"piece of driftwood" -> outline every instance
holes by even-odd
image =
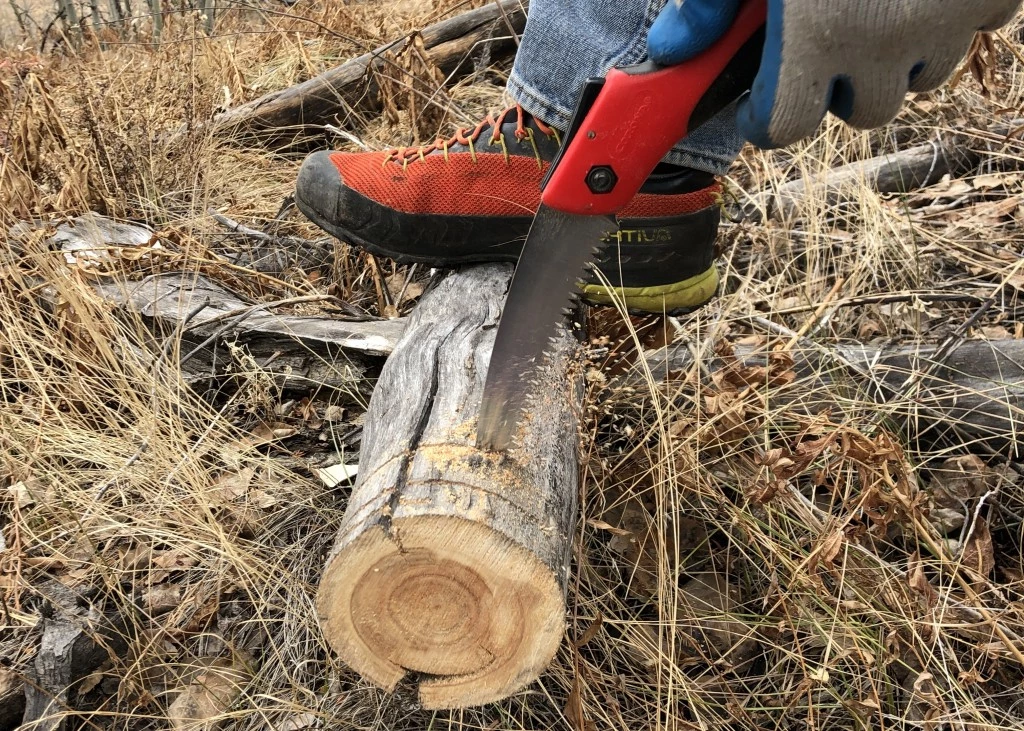
[[[187,324],[188,332],[182,339],[182,356],[191,355],[182,365],[188,381],[216,376],[221,368],[231,362],[226,343],[243,345],[255,364],[271,373],[282,388],[296,389],[323,386],[339,389],[365,390],[368,370],[367,356],[386,356],[392,351],[405,325],[402,319],[388,320],[353,321],[323,316],[278,314],[271,303],[262,305],[244,302],[219,284],[205,277],[191,273],[176,272],[150,276],[138,282],[111,281],[95,283],[95,290],[108,301],[152,319],[168,333]]]
[[[271,376],[277,387],[286,390],[308,390],[322,387],[368,395],[371,384],[367,378],[375,371],[380,360],[392,351],[405,326],[404,318],[389,320],[352,321],[323,316],[276,314],[271,307],[244,302],[217,283],[205,277],[189,273],[176,272],[152,276],[137,282],[112,281],[96,282],[94,288],[107,302],[145,317],[162,338],[182,330],[179,360],[183,381],[195,385],[215,380],[245,368],[232,354],[232,348],[241,348],[251,359],[250,363]]]
[[[304,82],[267,95],[215,116],[213,128],[216,134],[245,133],[267,139],[286,140],[302,135],[304,125],[321,126],[340,117],[343,126],[354,109],[373,111],[377,98],[377,85],[373,78],[373,73],[403,74],[401,70],[388,68],[385,54],[399,49],[406,39],[402,38],[361,55]],[[516,45],[515,34],[521,33],[525,24],[526,0],[501,0],[426,27],[420,33],[425,48],[430,52],[431,60],[447,75],[455,75],[466,66],[471,54],[477,53],[494,61],[513,55]]]
[[[577,516],[579,407],[583,384],[570,366],[576,340],[564,333],[557,342],[556,354],[532,388],[536,394],[521,428],[518,448],[500,454],[477,451],[475,443],[476,420],[500,310],[512,269],[508,264],[468,268],[449,276],[424,295],[381,374],[366,414],[358,479],[320,584],[317,605],[324,635],[341,658],[373,683],[391,690],[409,672],[418,673],[420,698],[428,709],[478,705],[503,698],[534,680],[550,662],[562,638],[571,533]]]
[[[156,233],[144,225],[117,221],[91,213],[61,224],[48,242],[50,248],[62,251],[68,262],[94,274],[85,279],[107,303],[145,317],[159,339],[180,332],[179,362],[183,381],[197,386],[254,366],[271,375],[278,387],[288,390],[305,390],[327,387],[368,397],[371,379],[381,359],[392,351],[404,328],[404,319],[362,321],[337,317],[283,314],[278,307],[318,297],[310,297],[276,303],[247,303],[211,278],[191,272],[166,272],[133,282],[119,274],[119,259],[145,259],[162,244]],[[34,230],[48,226],[44,221],[22,223],[11,229],[10,238],[16,247]],[[56,304],[57,291],[41,282],[42,303]],[[233,355],[239,345],[250,360],[241,365]]]
[[[1024,340],[968,340],[953,350],[934,368],[935,346],[898,346],[887,350],[860,344],[828,345],[815,349],[797,344],[790,350],[798,380],[788,387],[773,390],[772,403],[811,414],[827,409],[838,417],[851,408],[862,408],[865,402],[891,405],[892,413],[889,422],[914,439],[942,434],[955,424],[958,434],[999,449],[1015,444],[1024,419]],[[664,379],[672,371],[682,371],[693,365],[690,347],[676,345],[652,356],[647,362],[655,378]],[[737,345],[733,354],[746,365],[766,365],[768,350]],[[928,370],[910,399],[904,399],[906,382],[913,374]],[[724,363],[716,357],[704,365],[712,372]]]
[[[766,190],[755,195],[748,211],[755,220],[763,215],[790,218],[797,216],[805,200],[823,200],[830,206],[863,193],[865,187],[879,193],[894,193],[907,192],[936,184],[947,174],[956,177],[970,171],[995,150],[1009,143],[1019,146],[1020,140],[1007,138],[1011,131],[1020,126],[1018,122],[1001,125],[982,136],[964,133],[948,134],[932,142],[827,169],[817,174],[785,183],[774,190]]]

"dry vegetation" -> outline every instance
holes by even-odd
[[[992,153],[975,173],[902,196],[881,196],[861,187],[836,204],[811,190],[794,222],[739,220],[724,227],[724,292],[712,307],[680,320],[595,313],[592,384],[584,438],[584,493],[575,544],[567,639],[549,672],[530,689],[493,707],[425,713],[407,688],[387,697],[335,662],[319,634],[311,604],[323,560],[345,507],[347,487],[326,488],[311,466],[355,459],[364,391],[285,393],[239,348],[230,374],[203,389],[184,385],[176,367],[181,332],[152,332],[144,319],[112,311],[87,286],[97,276],[46,247],[48,232],[6,237],[0,250],[0,692],[30,668],[44,617],[62,612],[68,589],[92,615],[125,618],[110,660],[84,682],[78,711],[54,711],[88,728],[165,728],[182,707],[182,690],[199,678],[224,728],[507,729],[1024,728],[1024,499],[1014,437],[967,444],[950,423],[919,439],[899,426],[931,418],[911,383],[882,411],[861,394],[870,384],[837,375],[826,393],[814,392],[793,372],[791,351],[807,343],[931,343],[960,338],[1022,338],[1024,184],[1019,143],[989,134]],[[421,287],[404,285],[410,272],[339,246],[324,268],[265,276],[226,263],[234,241],[206,213],[211,207],[258,229],[316,240],[320,234],[285,203],[302,154],[213,138],[203,125],[217,111],[309,77],[355,54],[463,7],[437,0],[358,4],[303,0],[292,6],[223,7],[210,37],[197,13],[167,14],[159,41],[144,20],[125,29],[85,23],[77,34],[57,23],[44,37],[9,40],[0,54],[0,233],[21,219],[54,222],[88,211],[150,223],[166,246],[160,255],[114,258],[114,273],[133,280],[159,269],[183,269],[216,278],[254,302],[328,293],[375,314],[409,309]],[[987,130],[1023,116],[1024,72],[1016,29],[997,35],[988,72],[980,62],[953,87],[911,100],[896,125],[868,136],[829,122],[817,139],[785,152],[746,152],[729,179],[736,200],[844,162],[883,154],[956,128],[986,140]],[[741,344],[771,352],[762,369],[735,365],[709,377],[694,365],[657,380],[634,353],[670,340],[689,344],[699,363]],[[462,123],[500,101],[504,67],[498,64],[446,90],[446,118]],[[407,96],[392,88],[386,115],[369,112],[350,131],[371,147],[412,141]],[[798,403],[824,398],[837,407],[808,414]],[[322,145],[352,145],[325,130]]]

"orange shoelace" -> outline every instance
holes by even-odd
[[[394,162],[401,163],[405,166],[410,162],[440,150],[447,161],[450,147],[456,145],[468,147],[472,160],[476,160],[476,150],[474,145],[488,126],[492,127],[492,134],[486,142],[491,145],[499,145],[507,162],[509,153],[501,128],[508,114],[515,110],[517,114],[517,124],[514,135],[518,141],[528,140],[532,146],[539,165],[543,162],[533,137],[533,130],[525,125],[522,107],[518,104],[502,111],[496,118],[490,113],[473,128],[461,128],[449,139],[437,139],[431,144],[414,148],[399,147],[388,150],[383,165]],[[535,117],[533,122],[541,133],[561,144],[559,132]]]

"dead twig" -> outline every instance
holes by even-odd
[[[204,321],[201,325],[205,327],[213,323],[227,320],[228,322],[222,326],[196,346],[179,360],[179,366],[186,363],[205,348],[217,340],[226,332],[236,327],[255,314],[277,307],[310,302],[316,302],[336,299],[331,295],[309,295],[271,302],[256,304],[241,310],[222,314]]]

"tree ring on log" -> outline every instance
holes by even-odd
[[[319,609],[326,636],[346,640],[335,648],[341,658],[358,671],[392,689],[408,670],[425,674],[420,685],[421,699],[426,707],[445,707],[452,699],[476,705],[493,701],[536,677],[554,657],[564,632],[562,587],[549,568],[532,553],[487,525],[453,516],[419,516],[414,520],[394,519],[389,533],[381,525],[365,532],[346,550],[345,561],[333,561],[322,582]]]

